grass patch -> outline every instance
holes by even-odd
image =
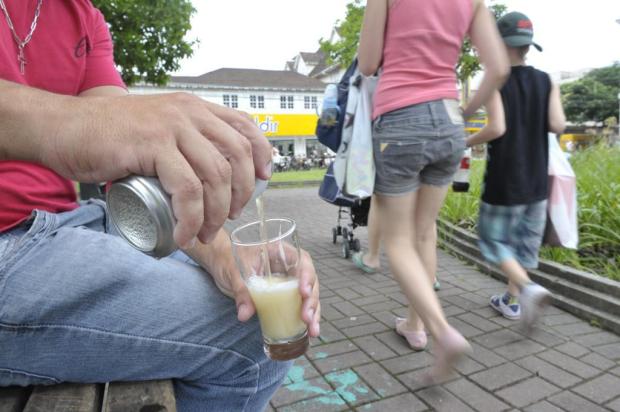
[[[295,171],[277,172],[273,173],[271,180],[273,182],[292,182],[311,181],[315,181],[322,180],[325,174],[326,169],[319,169],[315,169]]]
[[[578,216],[580,241],[579,250],[575,251],[559,248],[542,247],[540,257],[620,281],[620,149],[607,147],[603,145],[597,145],[573,154],[571,162],[577,177],[579,211]],[[478,214],[481,186],[486,162],[480,160],[473,160],[470,179],[470,191],[466,193],[449,193],[440,215],[447,220],[464,228],[475,231]]]

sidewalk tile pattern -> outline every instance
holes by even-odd
[[[322,321],[320,338],[314,339],[310,350],[295,362],[285,383],[272,398],[269,409],[276,412],[378,411],[382,412],[419,411],[620,411],[620,336],[601,330],[553,306],[547,310],[534,334],[528,338],[521,334],[517,324],[500,316],[487,305],[490,295],[504,291],[506,286],[443,251],[438,252],[438,276],[443,286],[438,295],[450,323],[470,339],[475,352],[460,364],[454,376],[442,384],[430,387],[424,385],[421,378],[433,362],[432,339],[426,351],[414,353],[393,329],[395,316],[407,316],[406,300],[389,272],[387,260],[382,256],[380,271],[371,275],[363,273],[341,256],[342,239],[333,245],[331,231],[336,224],[338,208],[319,199],[316,188],[268,190],[264,196],[267,217],[289,217],[296,220],[302,245],[313,257],[321,286]],[[229,229],[256,218],[256,208],[250,204],[241,218],[228,224]],[[365,248],[367,238],[366,227],[359,227],[353,232]]]

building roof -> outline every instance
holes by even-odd
[[[324,54],[322,51],[318,50],[317,52],[300,52],[300,54],[303,60],[308,64],[319,64],[323,59],[324,61]]]
[[[323,91],[326,86],[320,80],[314,79],[293,71],[283,71],[233,68],[222,68],[196,77],[180,76],[173,76],[170,81],[171,85],[176,84],[185,84],[209,87],[238,88],[252,88],[285,89],[312,90]]]

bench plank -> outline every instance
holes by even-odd
[[[23,412],[99,412],[100,408],[103,389],[101,385],[89,384],[62,384],[50,386],[37,386],[33,391]]]
[[[7,388],[0,388],[0,412],[21,412],[29,397],[32,389],[29,387],[9,387]]]
[[[109,384],[104,399],[103,412],[176,412],[176,404],[172,382],[169,379],[164,381],[134,382],[114,382]]]

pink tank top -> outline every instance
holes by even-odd
[[[397,0],[390,8],[387,18],[383,56],[382,72],[373,102],[373,119],[385,113],[415,104],[441,99],[458,99],[457,81],[455,69],[459,56],[463,39],[469,28],[473,13],[473,0]]]

